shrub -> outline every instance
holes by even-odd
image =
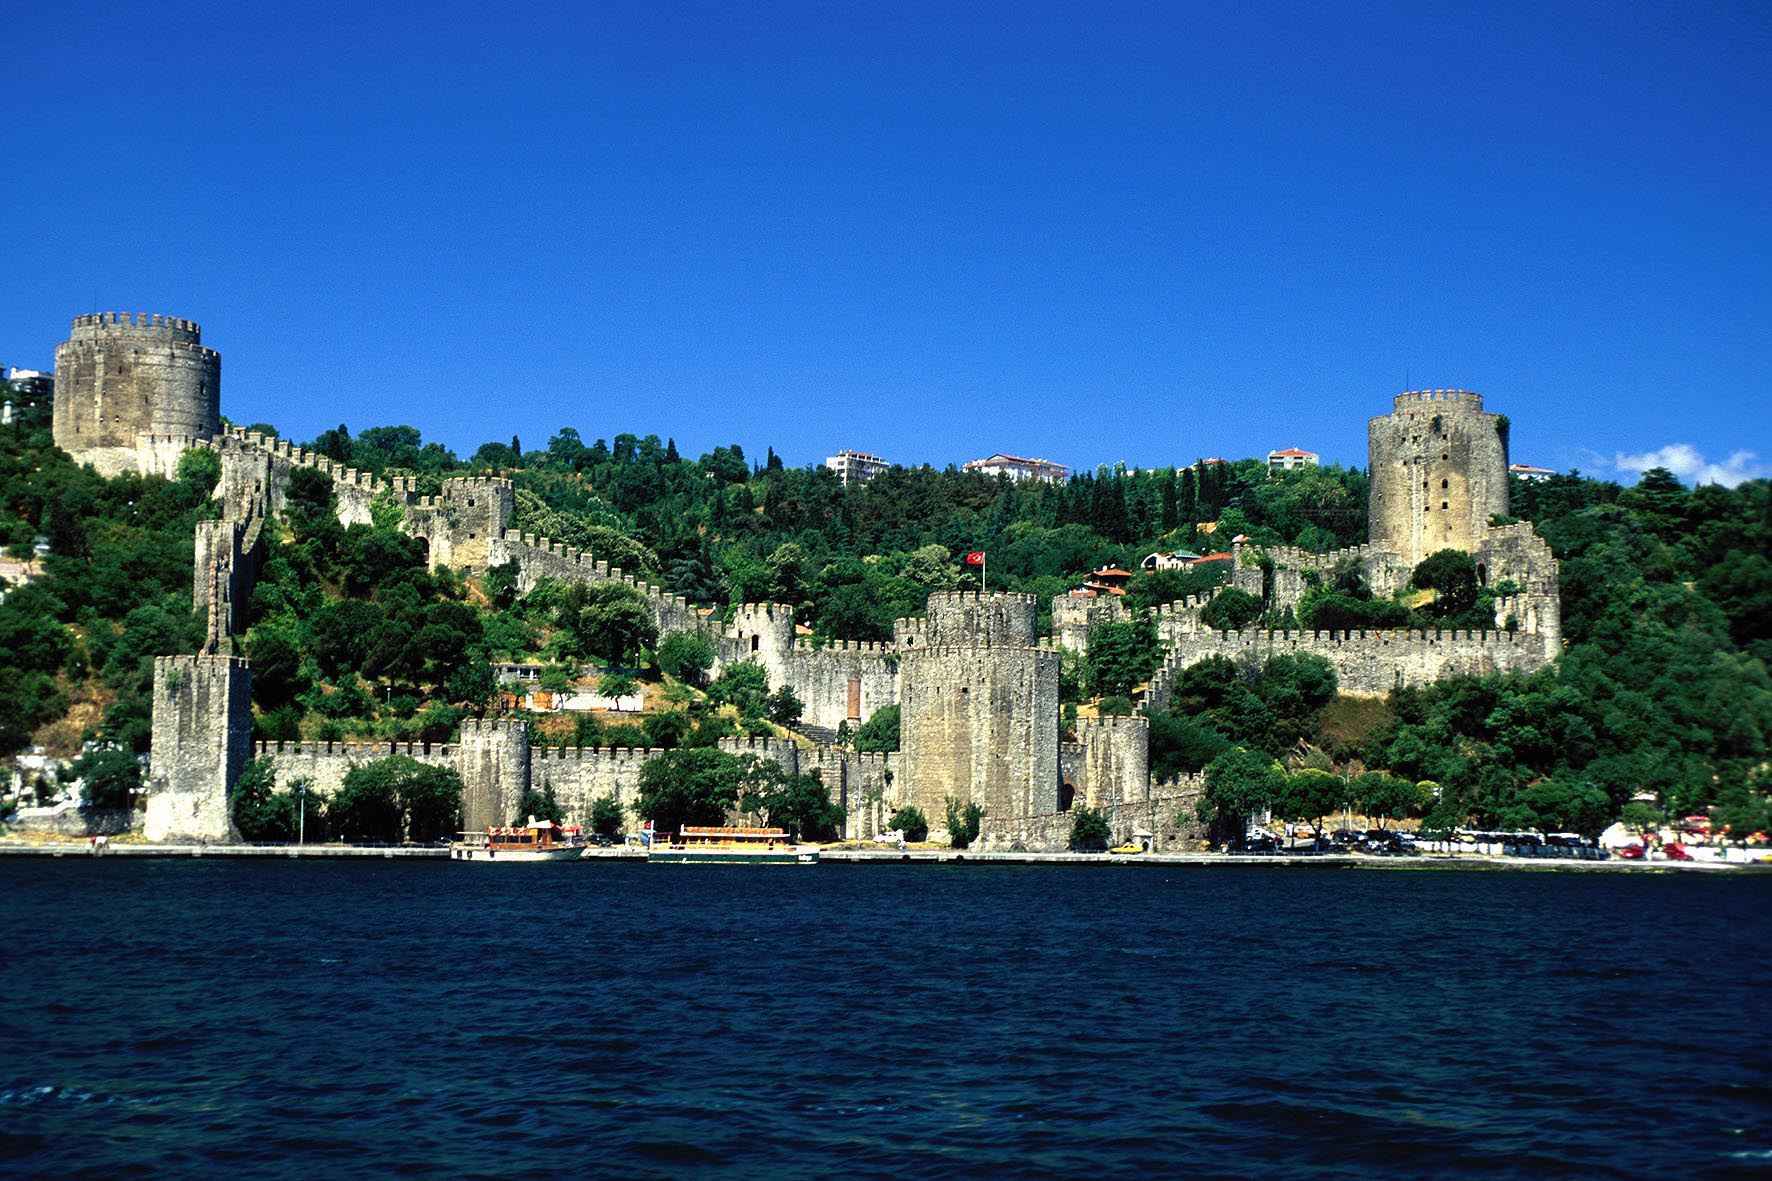
[[[965,850],[979,836],[984,809],[975,802],[970,802],[962,807],[951,798],[946,801],[946,817],[951,847]]]
[[[898,809],[887,824],[890,829],[903,832],[906,842],[920,842],[926,840],[928,835],[928,822],[919,809],[911,804]]]
[[[625,819],[625,808],[612,796],[601,796],[593,803],[589,816],[590,827],[595,834],[606,837],[614,837],[620,835]]]
[[[1069,841],[1069,847],[1072,851],[1087,852],[1098,852],[1105,851],[1111,838],[1111,829],[1105,816],[1099,810],[1083,807],[1074,812],[1073,826]]]
[[[133,805],[134,797],[141,787],[141,767],[135,755],[127,751],[115,749],[102,749],[85,752],[69,768],[69,777],[82,780],[84,806],[97,809],[130,809]]]
[[[899,705],[889,705],[876,710],[855,732],[855,749],[859,752],[897,752],[900,748],[901,712]]]

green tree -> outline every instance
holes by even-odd
[[[520,797],[511,820],[512,825],[526,825],[531,818],[559,823],[565,822],[565,813],[557,798],[552,785],[548,784],[542,791],[538,791],[532,786],[526,786]]]
[[[1402,820],[1419,813],[1427,804],[1423,791],[1416,783],[1386,772],[1378,771],[1360,775],[1350,786],[1353,799],[1368,818],[1378,820],[1381,828],[1387,826],[1386,821]]]
[[[639,592],[619,582],[572,583],[559,595],[553,621],[561,629],[562,654],[581,658],[597,657],[614,664],[626,663],[655,642],[658,630],[650,607]]]
[[[902,832],[907,842],[922,842],[928,838],[928,823],[922,812],[913,805],[903,805],[895,812],[888,822],[888,829]]]
[[[590,827],[595,834],[603,837],[612,838],[620,836],[625,820],[625,809],[613,796],[600,796],[593,802],[589,816]]]
[[[1217,593],[1201,612],[1201,622],[1216,631],[1230,631],[1239,630],[1255,622],[1262,614],[1262,601],[1255,596],[1232,586]]]
[[[738,757],[715,749],[696,748],[667,751],[646,761],[639,776],[636,809],[640,816],[651,820],[659,833],[676,832],[686,825],[721,825],[737,803],[745,769]]]
[[[727,665],[709,688],[709,698],[717,703],[735,705],[744,716],[762,716],[768,692],[768,675],[762,665],[754,661],[745,661]]]
[[[1423,610],[1429,615],[1443,619],[1453,619],[1464,615],[1476,605],[1479,587],[1475,561],[1470,554],[1454,549],[1443,549],[1432,554],[1415,567],[1410,584],[1418,589],[1434,590],[1436,599]]]
[[[897,704],[878,708],[855,730],[855,749],[859,752],[897,752],[900,748],[901,709]]]
[[[782,726],[793,726],[800,721],[805,708],[803,702],[785,685],[767,697],[767,716],[770,721]]]
[[[1073,811],[1073,825],[1069,840],[1069,850],[1080,852],[1100,852],[1106,850],[1112,835],[1110,825],[1101,811],[1081,806]]]
[[[966,849],[978,838],[985,810],[976,802],[969,802],[962,806],[950,797],[946,802],[946,818],[950,844],[954,849]]]
[[[1146,682],[1162,661],[1162,648],[1153,618],[1143,616],[1133,620],[1098,624],[1090,630],[1085,679],[1091,694],[1102,697],[1127,695],[1138,684]]]
[[[85,808],[125,810],[133,808],[142,783],[141,766],[136,756],[128,751],[111,748],[88,750],[72,763],[68,770],[68,776],[82,783],[82,797]]]
[[[809,841],[830,841],[839,838],[845,815],[844,808],[832,800],[820,778],[812,774],[787,774],[775,761],[753,758],[745,772],[742,799],[743,809],[761,814],[770,825],[787,829],[799,839]]]
[[[615,673],[605,673],[599,677],[597,688],[600,695],[611,698],[624,698],[640,693],[640,683],[630,675]]]
[[[1250,819],[1272,807],[1280,798],[1286,787],[1286,777],[1279,764],[1264,752],[1235,747],[1218,755],[1205,770],[1205,790],[1200,804],[1199,819],[1209,824],[1216,839],[1225,840],[1240,837],[1246,830]]]
[[[707,672],[716,660],[713,645],[707,637],[694,632],[674,631],[665,634],[658,644],[655,658],[661,671],[683,682],[699,686],[705,682]]]
[[[434,841],[458,830],[460,824],[462,783],[455,769],[425,765],[407,756],[397,755],[352,768],[345,776],[327,811],[333,826],[343,840],[354,842]]]
[[[1323,818],[1344,805],[1348,799],[1348,786],[1342,778],[1330,772],[1313,768],[1305,768],[1287,775],[1284,788],[1274,806],[1274,811],[1287,820],[1309,822],[1321,839]]]

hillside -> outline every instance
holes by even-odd
[[[1197,771],[1232,743],[1283,755],[1311,748],[1339,770],[1380,769],[1440,787],[1440,818],[1590,828],[1645,790],[1679,814],[1710,804],[1763,809],[1767,733],[1772,730],[1772,504],[1766,482],[1688,490],[1660,471],[1630,489],[1573,475],[1512,486],[1514,515],[1535,522],[1561,561],[1566,650],[1556,667],[1529,677],[1466,678],[1395,694],[1381,709],[1332,709],[1335,682],[1303,659],[1255,675],[1209,663],[1188,672],[1169,713],[1153,718],[1152,771]],[[754,467],[736,446],[688,460],[653,436],[587,443],[566,428],[541,451],[489,442],[465,462],[408,426],[322,434],[313,449],[366,472],[417,477],[422,488],[455,474],[502,472],[515,481],[519,527],[594,551],[708,607],[760,599],[790,603],[813,635],[839,641],[890,639],[893,618],[919,613],[929,592],[972,584],[961,553],[987,550],[991,588],[1032,592],[1044,603],[1105,563],[1133,569],[1152,550],[1207,552],[1231,536],[1322,551],[1364,540],[1366,475],[1333,467],[1272,477],[1260,461],[1196,465],[1177,472],[1085,474],[1062,486],[1018,485],[952,470],[897,469],[847,489],[825,470],[787,468],[771,453]],[[386,520],[343,528],[331,514],[329,481],[297,477],[251,601],[245,646],[254,663],[255,728],[261,738],[448,738],[462,717],[499,706],[494,663],[538,663],[556,688],[576,674],[653,681],[645,718],[611,724],[606,714],[547,720],[542,740],[658,746],[699,745],[794,718],[794,703],[742,674],[706,691],[696,683],[706,663],[680,639],[660,637],[621,588],[544,585],[519,598],[507,573],[426,572],[423,547]],[[39,577],[0,604],[9,695],[0,709],[0,745],[72,754],[84,737],[144,749],[152,655],[191,651],[203,629],[191,611],[192,522],[212,511],[215,457],[190,452],[175,479],[99,478],[55,449],[41,416],[0,430],[0,537],[20,559],[47,540]],[[1455,594],[1456,577],[1387,599],[1332,578],[1283,619],[1226,591],[1214,605],[1223,625],[1475,627],[1487,608],[1474,584]],[[1156,665],[1155,637],[1133,623],[1100,636],[1086,662],[1068,661],[1061,691],[1068,708],[1096,697],[1107,712]],[[1165,571],[1133,578],[1130,600],[1151,606],[1212,587],[1214,575]]]

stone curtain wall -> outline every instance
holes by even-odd
[[[828,745],[802,746],[789,740],[755,736],[721,738],[719,748],[728,753],[771,760],[789,774],[814,774],[821,780],[830,798],[846,810],[842,835],[845,840],[866,839],[886,830],[886,822],[900,805],[893,755],[858,752]]]
[[[899,657],[890,645],[839,640],[821,648],[797,642],[788,656],[785,681],[805,704],[803,721],[822,729],[834,730],[847,720],[853,727],[871,716],[876,709],[899,702]],[[849,718],[849,690],[852,680],[859,684],[859,718]]]
[[[91,463],[107,477],[138,470],[137,437],[145,435],[208,438],[220,430],[220,359],[217,351],[202,346],[198,324],[169,316],[112,312],[75,317],[69,339],[57,347],[53,429],[56,444],[80,462]]]
[[[1310,584],[1309,574],[1325,582],[1336,566],[1350,560],[1360,567],[1375,597],[1386,598],[1407,585],[1414,566],[1403,562],[1397,554],[1371,544],[1365,544],[1319,554],[1289,546],[1263,547],[1233,542],[1233,586],[1259,598],[1268,578],[1261,564],[1264,560],[1272,564],[1272,609],[1282,612],[1289,608],[1295,609]]]
[[[675,630],[708,631],[705,621],[683,596],[672,594],[573,547],[512,529],[506,529],[489,543],[485,560],[488,566],[498,566],[510,561],[518,563],[518,593],[527,593],[544,577],[566,582],[617,582],[639,591],[648,601],[661,634]]]
[[[1549,663],[1540,637],[1514,633],[1463,631],[1288,632],[1247,630],[1201,633],[1178,642],[1151,683],[1147,699],[1153,709],[1167,709],[1175,677],[1179,671],[1214,655],[1247,662],[1263,662],[1274,656],[1309,652],[1326,658],[1336,670],[1341,693],[1379,697],[1398,687],[1416,687],[1447,676],[1534,671]]]
[[[1152,852],[1188,851],[1203,834],[1194,811],[1205,790],[1201,776],[1192,776],[1151,786],[1148,798],[1101,807],[1112,834],[1111,844],[1129,843],[1148,833]],[[1067,850],[1075,819],[1074,810],[1010,818],[986,816],[982,824],[979,848],[986,851],[1061,852]]]
[[[1087,596],[1065,593],[1053,597],[1051,601],[1052,633],[1060,648],[1082,655],[1087,654],[1089,631],[1099,623],[1120,622],[1126,618],[1126,612],[1120,598],[1112,596]]]

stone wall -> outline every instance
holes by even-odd
[[[651,608],[660,633],[677,630],[707,632],[707,624],[683,596],[673,594],[573,547],[512,529],[508,529],[489,543],[485,560],[489,567],[512,561],[517,563],[519,593],[528,593],[542,578],[551,578],[564,582],[615,582],[633,588],[645,598]]]
[[[1189,851],[1204,834],[1194,811],[1205,789],[1202,777],[1195,776],[1154,785],[1146,798],[1099,808],[1111,831],[1110,845],[1136,842],[1147,845],[1151,852]],[[977,847],[985,851],[1061,852],[1067,850],[1075,821],[1075,809],[1014,818],[985,817]]]
[[[1327,582],[1335,568],[1345,562],[1357,564],[1376,598],[1387,598],[1407,585],[1414,568],[1397,554],[1368,543],[1318,554],[1291,546],[1257,546],[1233,542],[1233,586],[1259,598],[1269,592],[1271,608],[1276,611],[1294,610],[1313,581]]]
[[[1163,668],[1153,678],[1146,698],[1153,709],[1166,709],[1177,673],[1211,656],[1224,656],[1237,661],[1260,663],[1276,655],[1311,653],[1325,657],[1336,670],[1341,693],[1381,697],[1398,687],[1417,687],[1448,676],[1534,671],[1549,663],[1540,637],[1504,632],[1451,631],[1299,632],[1246,630],[1233,632],[1207,632],[1184,638],[1173,646]]]
[[[250,672],[245,661],[225,655],[155,657],[150,764],[144,830],[150,840],[230,840],[234,833],[229,810],[230,793],[249,757],[251,737]]]
[[[847,720],[852,729],[877,709],[899,703],[899,658],[891,645],[838,640],[822,647],[796,642],[786,661],[785,681],[805,705],[803,721],[819,728],[834,730]]]
[[[1082,655],[1087,653],[1090,630],[1098,624],[1123,621],[1127,615],[1121,599],[1115,596],[1085,595],[1065,593],[1053,597],[1051,601],[1052,635],[1060,648]]]
[[[831,799],[846,810],[842,836],[846,840],[866,839],[886,830],[886,822],[901,804],[894,767],[894,755],[878,753],[863,753],[828,745],[803,746],[791,741],[764,736],[721,738],[719,748],[729,753],[771,760],[789,774],[810,774],[819,777]]]
[[[1093,809],[1143,801],[1149,797],[1149,721],[1144,715],[1078,719],[1079,755],[1074,800]]]

